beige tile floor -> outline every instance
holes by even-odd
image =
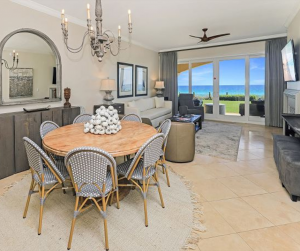
[[[175,171],[184,176],[193,184],[193,190],[198,194],[203,206],[203,218],[207,231],[202,234],[196,251],[292,251],[300,251],[300,201],[296,203],[292,202],[278,179],[278,174],[272,156],[272,133],[281,134],[282,130],[274,128],[267,128],[263,126],[249,125],[242,125],[243,129],[240,144],[238,158],[235,162],[207,156],[196,155],[195,159],[192,163],[184,164],[177,164],[169,163]],[[2,180],[0,180],[0,196],[4,192],[6,187],[21,179],[25,173],[21,173]]]
[[[292,202],[280,183],[272,154],[273,145],[271,133],[282,134],[282,129],[253,125],[242,125],[243,129],[240,144],[237,161],[230,161],[212,157],[197,155],[193,163],[183,164],[168,163],[174,170],[191,181],[194,190],[200,197],[204,213],[203,220],[208,231],[200,234],[201,238],[198,244],[198,251],[290,251],[300,251],[300,201],[296,203]]]

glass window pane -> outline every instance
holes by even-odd
[[[220,61],[219,68],[219,115],[228,115],[243,116],[243,111],[245,107],[245,59],[234,59],[232,60],[228,60]]]
[[[204,102],[202,103],[207,105],[205,106],[211,106],[212,108],[213,100],[213,81],[214,83],[213,74],[213,62],[200,62],[198,63],[193,63],[192,66],[192,92],[195,96],[195,97]],[[204,112],[211,114],[212,114],[212,109],[208,109]]]
[[[259,57],[257,58],[250,58],[250,85],[249,108],[249,112],[250,116],[255,116],[264,117],[265,113],[265,106],[264,102],[265,90],[265,57]]]
[[[178,74],[178,93],[189,93],[189,63],[185,63],[183,64],[178,64],[177,68]]]

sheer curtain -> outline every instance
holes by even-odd
[[[284,81],[282,60],[281,51],[287,43],[287,38],[280,38],[267,41],[265,49],[266,53],[266,68],[265,91],[265,126],[282,127],[283,125],[283,121],[281,117],[283,110],[283,93],[286,88],[286,84]]]
[[[164,96],[169,98],[167,99],[173,102],[173,114],[177,114],[178,110],[178,93],[177,72],[177,52],[167,52],[165,53],[160,53],[160,80],[164,81],[165,85]]]

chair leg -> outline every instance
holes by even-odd
[[[119,190],[116,191],[117,205],[117,209],[120,209],[119,196]]]
[[[62,183],[62,189],[64,194],[66,194],[66,190],[64,189],[65,185],[63,181]]]
[[[161,202],[162,208],[165,208],[163,197],[162,195],[160,186],[158,178],[157,171],[156,171],[154,175],[155,175],[155,179],[157,183],[158,190]]]
[[[33,192],[34,188],[34,183],[35,183],[33,179],[32,179],[30,187],[28,196],[24,211],[23,216],[24,220],[26,218],[27,214],[30,201],[32,192]]]
[[[145,222],[145,226],[148,227],[148,220],[147,209],[147,205],[146,190],[146,186],[145,179],[143,179],[143,186],[142,190],[143,189],[144,205]]]
[[[168,170],[165,164],[163,164],[165,171],[167,180],[167,184],[169,188],[170,186],[170,182],[169,177]]]
[[[74,229],[77,215],[76,215],[78,208],[79,201],[79,197],[77,195],[76,199],[74,212],[74,216],[72,222],[70,233],[68,245],[67,249],[70,250],[71,248],[72,241]]]
[[[109,206],[111,206],[114,198],[114,192],[112,192],[111,195],[111,197],[109,201]]]
[[[165,174],[165,171],[164,164],[162,164],[162,173]]]
[[[106,216],[105,216],[104,221],[104,225],[105,241],[105,247],[106,251],[110,250],[109,249],[108,234],[107,225],[107,221]],[[104,214],[106,214],[106,201],[104,197],[102,200],[102,202],[103,210]]]
[[[44,199],[45,188],[43,184],[41,187],[40,207],[40,211],[39,222],[38,235],[40,235],[41,234],[42,224],[43,213],[44,203],[45,200]]]

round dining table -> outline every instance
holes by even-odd
[[[136,153],[145,142],[157,133],[156,129],[149,125],[138,122],[128,121],[121,121],[122,129],[117,134],[105,135],[96,135],[89,133],[84,133],[84,124],[82,123],[74,124],[61,127],[50,132],[43,138],[43,146],[45,150],[59,156],[66,156],[68,152],[75,148],[87,146],[88,147],[94,147],[99,148],[109,153],[114,157],[125,156]]]

